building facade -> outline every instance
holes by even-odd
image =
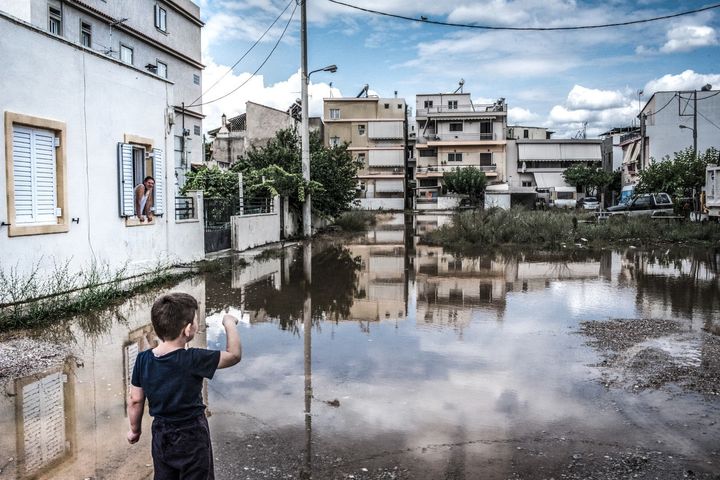
[[[200,107],[177,107],[200,96],[200,31],[199,8],[190,1],[127,2],[18,0],[0,2],[0,60],[4,66],[0,103],[3,116],[0,185],[5,201],[0,202],[0,248],[4,267],[10,266],[4,260],[19,259],[19,270],[48,270],[68,262],[70,271],[78,271],[92,263],[101,263],[112,269],[127,267],[130,273],[164,261],[186,261],[204,257],[202,224],[197,219],[202,210],[197,195],[184,200],[194,208],[176,217],[177,171],[178,160],[188,161],[190,150],[178,151],[178,145],[188,148],[196,131],[200,134],[201,118]],[[153,222],[140,222],[135,213],[134,189],[147,175],[155,177]]]
[[[453,94],[420,94],[416,96],[416,124],[415,207],[419,209],[440,209],[451,208],[457,205],[457,198],[446,194],[442,180],[443,174],[457,168],[474,167],[483,171],[491,184],[506,181],[506,154],[507,106],[503,98],[492,104],[473,104],[470,93],[455,93]]]
[[[351,155],[362,163],[357,178],[357,201],[362,209],[404,210],[405,204],[407,123],[406,118],[406,101],[401,98],[381,98],[372,96],[361,98],[324,98],[324,141],[327,146],[337,146],[347,142]]]

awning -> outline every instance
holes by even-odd
[[[562,172],[551,172],[553,173],[545,172],[534,172],[536,186],[539,188],[546,188],[555,187],[570,186],[565,181]]]

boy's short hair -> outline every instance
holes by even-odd
[[[198,306],[197,300],[189,294],[177,292],[160,296],[154,303],[151,309],[151,320],[156,334],[161,340],[166,341],[173,340],[179,337],[185,327],[189,324],[193,322]]]

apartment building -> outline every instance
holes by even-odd
[[[403,98],[382,98],[370,96],[358,98],[324,98],[324,145],[335,146],[347,143],[349,152],[363,164],[357,175],[357,201],[362,209],[404,210],[405,202],[406,142],[407,136],[406,103]]]
[[[4,67],[0,103],[5,127],[0,134],[6,148],[0,149],[0,191],[7,199],[0,203],[0,249],[10,258],[22,259],[22,266],[44,268],[69,262],[72,272],[91,262],[101,262],[113,268],[128,264],[129,271],[141,270],[163,258],[186,261],[202,257],[202,227],[197,218],[201,207],[193,196],[184,202],[193,206],[179,217],[176,208],[178,182],[190,164],[202,162],[200,30],[201,26],[199,7],[189,0],[174,0],[106,2],[102,0],[0,0],[0,61]],[[153,222],[140,222],[135,213],[134,188],[148,175],[155,177],[153,200],[155,216]]]
[[[473,167],[483,170],[491,183],[504,182],[506,178],[505,165],[506,150],[507,106],[503,97],[492,104],[473,104],[470,93],[454,93],[452,94],[420,94],[416,96],[416,108],[415,205],[417,209],[441,209],[452,208],[457,205],[458,198],[446,195],[442,180],[443,174],[457,168]]]

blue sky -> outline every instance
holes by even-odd
[[[308,62],[310,71],[334,63],[340,68],[336,74],[321,72],[312,75],[310,90],[311,115],[321,114],[323,97],[330,96],[331,81],[334,96],[355,96],[368,83],[371,93],[387,98],[396,92],[414,107],[416,93],[454,92],[462,78],[475,103],[491,103],[503,96],[509,105],[509,124],[551,127],[556,138],[572,137],[586,121],[589,138],[611,128],[630,125],[638,112],[638,91],[643,89],[643,104],[655,91],[699,88],[708,83],[720,89],[720,8],[664,20],[628,26],[574,31],[531,31],[483,30],[442,26],[375,15],[322,0],[307,0],[308,24]],[[204,90],[225,76],[205,94],[204,102],[222,97],[243,83],[247,83],[222,99],[205,105],[206,129],[218,127],[222,112],[230,116],[242,113],[248,100],[285,110],[300,94],[299,68],[300,58],[300,7],[288,23],[296,1],[276,0],[198,0],[205,25],[203,32]],[[646,19],[698,9],[714,4],[697,1],[645,1],[501,0],[480,1],[462,0],[344,0],[350,4],[412,18],[426,17],[434,21],[502,27],[561,27],[613,23]],[[254,44],[285,8],[289,7],[253,50],[228,74],[229,68]],[[256,76],[251,77],[279,40],[278,46]]]

